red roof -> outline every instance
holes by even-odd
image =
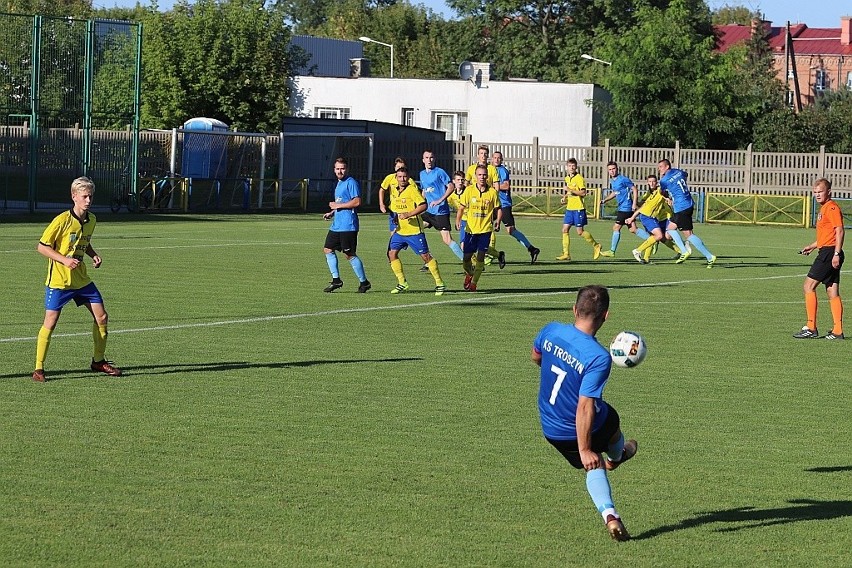
[[[852,45],[841,45],[841,28],[808,28],[806,24],[800,24],[790,25],[790,32],[793,38],[796,56],[807,55],[852,55]],[[717,50],[722,52],[727,51],[732,46],[748,40],[752,30],[751,26],[735,24],[731,25],[714,26],[717,34]],[[765,22],[770,46],[774,52],[784,51],[786,27],[772,27],[770,22]]]

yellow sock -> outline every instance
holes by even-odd
[[[480,277],[484,270],[484,262],[482,262],[477,259],[474,264],[473,279],[472,279],[474,283],[478,283]]]
[[[35,365],[35,369],[44,369],[44,364],[50,343],[51,337],[53,330],[50,330],[42,326],[38,333],[37,342],[37,349]]]
[[[405,284],[406,281],[401,261],[397,259],[390,262],[390,265],[393,272],[397,279],[399,284]]]
[[[585,229],[581,235],[584,240],[594,247],[598,244],[591,234],[587,231]]]
[[[434,279],[437,286],[443,285],[443,283],[438,267],[437,261],[433,257],[426,265]]]
[[[463,260],[463,268],[466,274],[468,275],[472,275],[474,271],[474,262],[472,258],[468,258],[470,259]]]
[[[668,239],[664,239],[661,243],[675,252],[680,253],[680,249],[676,246],[672,240]]]
[[[496,232],[492,231],[491,234],[489,244],[489,249],[495,249],[496,237]]]
[[[650,247],[645,250],[643,255],[643,259],[647,262],[650,260],[651,254],[653,250],[653,247]]]
[[[644,241],[643,242],[637,249],[639,252],[643,252],[646,250],[651,248],[656,241],[655,237],[651,236]]]
[[[843,333],[842,321],[843,309],[842,302],[840,296],[829,298],[830,311],[831,310],[834,326],[832,330],[835,334]]]
[[[105,352],[108,333],[107,329],[107,325],[100,325],[96,323],[93,323],[93,337],[94,343],[93,360],[97,362],[105,360]]]
[[[562,248],[564,254],[570,256],[570,233],[562,233]]]

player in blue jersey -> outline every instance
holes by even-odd
[[[694,202],[688,185],[686,172],[671,167],[669,159],[663,159],[658,162],[659,179],[660,187],[668,193],[673,212],[673,216],[667,227],[667,232],[682,252],[676,263],[682,263],[690,256],[691,252],[684,242],[678,231],[686,235],[686,242],[703,254],[707,260],[707,267],[711,268],[716,260],[716,256],[711,253],[700,238],[693,233],[693,222]]]
[[[607,257],[613,257],[617,249],[620,239],[620,232],[623,226],[627,225],[630,231],[644,241],[650,236],[648,232],[642,228],[637,226],[635,222],[626,222],[638,207],[638,191],[634,183],[626,176],[620,173],[616,162],[610,161],[607,165],[607,169],[610,180],[611,193],[601,201],[601,210],[606,202],[615,199],[617,203],[616,219],[613,228],[613,234],[611,240],[611,248],[607,251],[601,251],[601,255]]]
[[[578,291],[576,302],[573,307],[574,325],[552,321],[540,331],[534,342],[530,358],[541,368],[538,405],[542,429],[546,440],[558,450],[573,467],[585,470],[587,489],[612,538],[618,541],[624,541],[630,538],[614,505],[607,473],[634,456],[639,446],[635,440],[626,441],[621,431],[618,413],[601,398],[611,370],[612,360],[607,349],[599,344],[595,336],[608,316],[609,302],[608,290],[601,286],[585,286]]]
[[[502,212],[502,223],[506,228],[509,235],[515,238],[520,244],[526,248],[531,258],[531,264],[535,263],[540,253],[540,249],[533,246],[524,234],[516,228],[512,211],[511,186],[510,176],[508,170],[503,164],[503,156],[501,151],[495,151],[492,156],[492,163],[498,174],[498,181],[497,186]],[[505,255],[503,251],[498,252],[498,259],[501,269],[505,264]]]
[[[439,167],[435,167],[435,156],[433,151],[425,150],[422,158],[425,169],[420,172],[419,176],[420,188],[429,208],[420,215],[425,228],[433,228],[439,231],[443,241],[460,260],[464,257],[459,244],[452,240],[451,232],[450,211],[447,199],[454,189],[453,183],[446,171]]]
[[[325,240],[324,251],[332,279],[329,285],[325,288],[323,292],[333,292],[344,285],[340,277],[337,256],[335,251],[341,251],[346,257],[360,282],[358,292],[365,293],[371,288],[371,283],[367,280],[363,264],[356,252],[359,223],[356,209],[361,205],[360,188],[358,182],[348,174],[348,162],[344,157],[339,157],[335,160],[334,169],[335,176],[338,180],[334,194],[334,201],[329,202],[330,211],[322,216],[327,220],[332,219],[332,223]]]

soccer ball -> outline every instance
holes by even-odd
[[[610,346],[610,353],[614,364],[620,367],[627,368],[631,368],[637,366],[643,361],[646,356],[647,352],[646,342],[642,336],[635,332],[629,331],[622,331],[615,337]]]

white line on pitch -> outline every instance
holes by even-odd
[[[529,300],[530,295],[535,297],[563,295],[576,293],[573,289],[563,291],[491,295],[474,295],[461,298],[400,305],[354,308],[305,313],[276,315],[207,322],[203,322],[138,328],[110,330],[110,335],[121,334],[198,328],[257,323],[295,319],[350,314],[367,312],[406,309],[454,304],[458,304],[510,299],[515,300]],[[635,288],[657,287],[690,284],[749,281],[794,278],[803,278],[801,274],[781,275],[755,278],[705,279],[647,283],[634,285]],[[0,338],[0,343],[7,343],[37,340],[37,337],[23,337]],[[79,337],[92,335],[90,331],[77,333],[56,334],[52,337]]]

